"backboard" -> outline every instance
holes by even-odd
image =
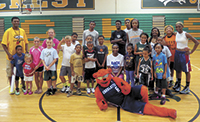
[[[33,12],[40,12],[38,13],[42,14],[42,0],[19,0],[18,4],[19,12],[22,14],[31,14]]]

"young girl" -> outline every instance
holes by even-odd
[[[137,19],[133,19],[132,21],[131,19],[131,27],[132,29],[127,32],[127,39],[128,39],[127,43],[132,43],[134,48],[136,44],[136,43],[140,42],[140,36],[143,31],[144,30],[139,29],[139,21]]]
[[[168,47],[172,55],[171,54],[170,61],[169,65],[171,74],[170,80],[169,87],[172,87],[173,85],[174,68],[174,57],[176,48],[176,44],[175,37],[176,37],[174,33],[173,34],[174,30],[173,26],[169,25],[167,25],[166,27],[165,25],[164,31],[166,34],[166,36],[164,38],[166,46]]]
[[[35,71],[34,69],[35,67],[34,63],[32,62],[32,58],[31,54],[25,54],[25,63],[21,66],[23,66],[24,78],[25,83],[26,81],[26,93],[25,91],[24,95],[29,94],[30,96],[33,92],[32,93],[32,88],[33,74]],[[30,90],[28,93],[28,89],[30,86]]]
[[[134,77],[135,63],[135,55],[133,53],[133,47],[132,43],[129,43],[127,46],[127,54],[126,54],[124,59],[125,61],[125,65],[124,65],[126,72],[126,83],[127,81],[129,85],[130,83],[130,79],[131,81],[131,87],[135,86],[134,85]]]
[[[164,105],[166,101],[165,92],[166,94],[167,83],[166,79],[167,67],[167,59],[165,55],[165,54],[162,53],[163,45],[162,45],[158,43],[157,42],[154,46],[154,50],[155,50],[157,54],[156,53],[153,57],[154,72],[154,76],[156,79],[156,89],[153,95],[149,97],[152,99],[155,99],[161,97],[158,94],[158,90],[161,89],[162,89],[162,93],[161,100],[160,104],[163,105]]]
[[[40,94],[44,91],[42,91],[43,81],[43,73],[44,67],[40,58],[41,53],[44,48],[41,46],[39,46],[40,42],[40,38],[39,37],[35,37],[34,40],[34,46],[30,48],[30,49],[29,53],[31,54],[33,59],[33,63],[35,64],[35,74],[34,72],[35,77],[33,78],[35,78],[35,82],[37,89],[34,93],[36,94]]]
[[[139,78],[139,83],[144,85],[148,87],[149,85],[150,77],[152,81],[153,79],[153,75],[152,62],[149,56],[149,54],[151,51],[149,45],[147,45],[143,50],[143,57],[139,59],[137,70],[137,78]]]
[[[190,93],[189,84],[190,86],[190,75],[191,67],[189,55],[193,53],[197,48],[199,44],[199,42],[192,36],[188,33],[184,31],[183,32],[183,27],[184,27],[182,22],[177,22],[176,25],[176,31],[177,29],[176,37],[177,47],[175,53],[174,63],[175,67],[174,68],[176,71],[176,76],[178,80],[173,88],[176,92],[179,92],[181,88],[181,76],[182,71],[185,72],[186,76],[186,85],[182,91],[179,93],[183,94],[187,94]],[[194,45],[192,50],[190,52],[188,46],[188,38],[193,41],[195,45]]]
[[[119,47],[117,44],[113,44],[112,47],[112,54],[108,55],[107,60],[107,67],[112,69],[112,74],[111,72],[112,77],[118,77],[123,79],[124,77],[124,76],[122,72],[122,68],[124,65],[124,56],[118,53]]]

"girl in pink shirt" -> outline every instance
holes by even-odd
[[[33,93],[38,94],[42,93],[43,77],[43,71],[44,67],[40,58],[41,53],[44,48],[41,46],[39,46],[40,42],[40,38],[36,37],[34,39],[34,46],[30,48],[29,54],[30,53],[32,55],[33,59],[33,63],[34,63],[36,67],[35,68],[36,72],[35,70],[35,81],[37,89],[37,90]]]

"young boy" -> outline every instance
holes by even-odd
[[[40,58],[41,53],[44,48],[41,46],[39,46],[40,42],[40,38],[39,37],[35,37],[34,40],[34,46],[30,48],[29,54],[30,53],[32,55],[33,59],[33,63],[34,63],[36,67],[35,68],[35,74],[34,72],[35,76],[35,82],[37,89],[34,93],[36,94],[40,94],[44,91],[42,91],[43,81],[43,73],[44,67]]]
[[[58,49],[62,49],[61,50],[63,53],[62,68],[61,66],[60,72],[60,76],[59,76],[63,84],[63,89],[62,87],[61,92],[68,92],[70,90],[71,76],[70,62],[70,58],[71,56],[75,51],[74,47],[71,44],[71,36],[66,36],[64,40],[64,37],[58,45]],[[67,86],[65,77],[63,76],[65,76],[68,75],[68,79],[69,85]],[[64,42],[66,43],[64,45],[60,45]]]
[[[69,96],[73,95],[73,88],[75,81],[78,81],[78,84],[76,93],[79,95],[81,95],[81,91],[80,88],[81,82],[83,82],[84,65],[83,54],[81,54],[81,45],[79,44],[78,43],[75,47],[75,53],[72,54],[70,58],[70,63],[71,73],[72,77],[71,75],[72,80],[71,81],[70,90],[67,95],[68,98]]]
[[[103,45],[104,41],[104,37],[105,36],[101,35],[98,37],[99,45],[97,45],[95,51],[96,49],[97,56],[97,60],[96,71],[98,71],[98,70],[103,68],[106,69],[106,63],[108,52],[108,47],[105,45]]]
[[[11,60],[11,65],[12,72],[13,74],[13,69],[14,65],[16,68],[16,72],[15,83],[16,89],[15,94],[18,95],[20,94],[18,86],[19,86],[19,76],[21,79],[22,87],[22,91],[25,92],[26,92],[25,85],[23,70],[23,67],[22,66],[24,62],[24,58],[25,54],[23,53],[22,52],[22,47],[21,45],[17,45],[15,49],[16,49],[16,53],[17,54],[13,55],[13,60]]]
[[[58,56],[57,51],[53,48],[52,47],[53,40],[50,38],[48,38],[46,42],[47,46],[47,48],[43,49],[40,57],[45,68],[44,76],[44,80],[47,81],[48,90],[46,92],[47,95],[51,95],[55,94],[56,90],[57,92],[56,85],[57,76],[55,63],[57,60]],[[53,84],[53,89],[51,89],[51,87]]]
[[[84,55],[85,55],[84,59],[85,57],[85,79],[87,83],[87,94],[90,94],[90,92],[94,93],[95,91],[93,87],[94,87],[94,79],[92,75],[94,74],[92,73],[95,73],[96,64],[95,61],[97,61],[96,56],[96,52],[97,51],[93,50],[93,43],[92,41],[88,41],[87,44],[88,50],[86,50]],[[89,82],[91,79],[92,87],[93,88],[89,88]]]
[[[71,44],[75,50],[75,46],[78,44],[80,44],[78,40],[77,42],[78,35],[75,31],[74,33],[72,33],[71,37],[72,41]]]

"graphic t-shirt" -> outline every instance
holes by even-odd
[[[9,53],[12,55],[16,54],[16,49],[14,48],[18,45],[21,45],[22,47],[22,53],[25,53],[26,52],[25,48],[25,44],[28,44],[28,40],[25,32],[22,28],[19,28],[19,30],[15,30],[11,27],[12,28],[7,29],[4,34],[2,40],[2,42],[1,43],[7,46]],[[6,55],[7,60],[9,60],[8,56]]]
[[[120,67],[123,67],[124,65],[124,56],[120,54],[117,54],[119,55],[115,57],[115,56],[112,55],[114,54],[111,54],[107,56],[107,66],[110,66],[113,72],[114,73],[118,73],[120,69]]]
[[[73,64],[73,68],[75,73],[80,76],[81,75],[83,75],[83,66],[84,62],[83,55],[81,54],[77,55],[76,53],[73,53],[70,58],[70,63]]]
[[[99,33],[95,30],[91,31],[88,29],[84,31],[83,34],[82,42],[82,46],[86,44],[87,44],[87,40],[86,42],[85,40],[88,35],[91,35],[93,39],[93,43],[95,47],[96,46],[98,45],[98,39]]]
[[[44,60],[45,64],[48,66],[53,62],[53,60],[58,58],[58,56],[57,51],[53,48],[47,49],[49,48],[46,48],[42,50],[40,57],[40,59]],[[55,62],[50,68],[51,71],[56,71],[56,69]]]
[[[150,58],[147,60],[145,60],[142,56],[139,68],[139,72],[142,73],[147,74],[151,73],[151,59]]]
[[[165,64],[167,64],[167,59],[165,55],[161,52],[157,57],[156,54],[153,56],[153,61],[154,69],[155,73],[156,71],[157,79],[164,79],[162,77],[165,71]],[[166,73],[166,78],[168,78],[167,74]]]
[[[90,50],[86,50],[84,56],[85,54],[85,58],[96,58],[96,51],[94,50],[88,51]],[[87,61],[89,62],[85,62],[85,68],[88,69],[95,68],[96,66],[96,65],[95,61]]]
[[[54,37],[52,47],[55,49],[57,49],[58,43],[59,45],[59,40],[55,38]],[[46,38],[43,42],[42,47],[47,48],[46,40],[47,40]]]
[[[13,58],[15,59],[11,60],[11,64],[13,64],[16,68],[16,76],[20,77],[24,77],[23,71],[23,67],[22,66],[24,62],[24,58],[25,54],[23,53],[22,52],[22,56],[19,57],[17,54],[13,55]]]
[[[174,59],[176,47],[176,39],[175,41],[176,37],[177,36],[173,35],[170,37],[166,36],[164,39],[171,53],[172,54],[170,58],[171,62],[174,62]]]
[[[135,55],[131,54],[133,55],[129,55],[127,53],[125,56],[125,69],[129,71],[134,71],[135,69],[135,65],[134,61],[135,59]]]
[[[71,55],[75,52],[75,50],[74,46],[70,45],[72,46],[68,46],[65,44],[63,45],[61,45],[61,46],[63,53],[62,66],[65,66],[70,67],[70,59]]]
[[[121,40],[125,42],[125,44],[115,43],[119,45],[119,51],[118,52],[124,56],[125,54],[125,48],[127,37],[126,32],[122,30],[118,31],[116,31],[112,32],[112,34],[110,40],[110,41],[114,40],[123,39]]]
[[[32,73],[35,67],[35,64],[33,62],[29,64],[26,63],[26,62],[22,65],[24,68],[25,77],[26,76],[33,76],[33,74],[31,75],[27,75],[30,73]]]
[[[102,65],[103,62],[106,54],[108,54],[108,47],[104,45],[103,46],[97,45],[95,49],[97,54],[97,58],[98,62]]]
[[[38,65],[41,59],[40,58],[41,53],[44,48],[41,46],[40,46],[37,48],[35,48],[34,46],[30,48],[29,55],[30,53],[33,57],[33,62],[35,65],[36,67]],[[39,67],[43,66],[43,63],[41,63]]]
[[[136,43],[140,42],[141,38],[140,40],[140,34],[144,31],[140,29],[136,30],[138,31],[133,31],[133,29],[132,29],[127,32],[129,39],[129,43],[132,43],[134,48],[136,44]]]

